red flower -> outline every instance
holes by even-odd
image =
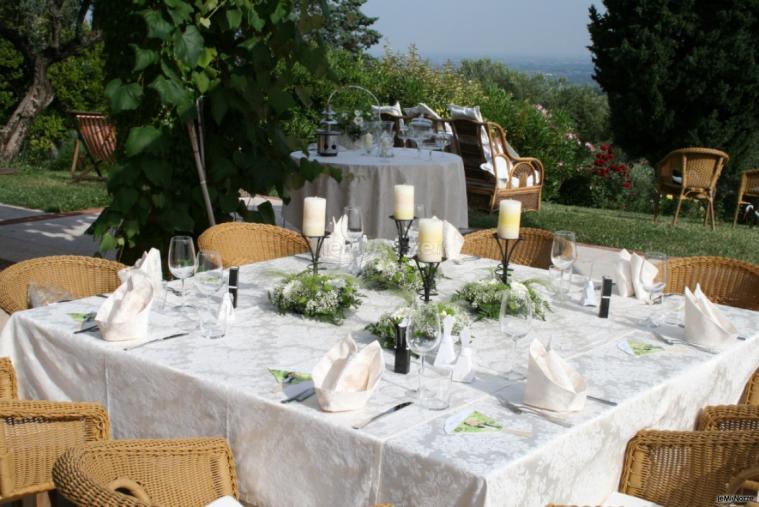
[[[632,182],[630,181],[625,181],[623,185],[624,188],[629,190],[630,189],[632,188]]]
[[[609,150],[609,145],[607,144],[602,144],[600,147],[601,151],[605,151]]]

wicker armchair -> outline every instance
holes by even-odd
[[[101,406],[93,403],[75,403],[16,400],[0,400],[0,504],[29,495],[45,493],[55,488],[52,477],[52,470],[55,462],[69,447],[110,438],[108,415]]]
[[[715,303],[753,310],[759,310],[759,266],[728,258],[704,256],[700,257],[686,257],[669,260],[669,279],[667,292],[680,294],[684,292],[685,286],[694,291],[697,282],[706,296]]]
[[[759,430],[759,406],[745,405],[722,405],[720,406],[709,406],[704,408],[701,412],[698,423],[698,430],[717,431],[754,430]]]
[[[734,229],[736,226],[741,205],[750,204],[747,197],[759,202],[759,169],[752,169],[742,173],[739,188],[733,226]]]
[[[277,226],[253,223],[231,222],[213,226],[202,233],[198,240],[199,250],[213,250],[220,253],[225,267],[236,266],[289,256],[308,251],[308,246],[304,238],[296,232]]]
[[[10,359],[6,357],[0,357],[0,400],[9,400],[18,399],[18,394],[16,376],[15,370]]]
[[[551,251],[553,240],[553,233],[545,230],[532,228],[521,228],[520,234],[523,239],[515,246],[511,259],[515,263],[545,269],[551,265]],[[496,229],[492,228],[471,233],[464,236],[464,243],[462,247],[462,253],[468,255],[474,255],[497,260],[501,260],[501,253],[494,236]]]
[[[466,119],[450,119],[456,139],[455,148],[458,154],[462,157],[465,169],[468,201],[470,206],[491,211],[497,209],[502,199],[514,199],[522,202],[523,210],[532,210],[539,211],[541,202],[544,177],[544,168],[539,159],[528,157],[515,157],[509,153],[506,132],[500,125],[492,122],[482,122]],[[481,166],[488,161],[485,155],[485,138],[491,152],[493,170],[495,174],[483,170]]]
[[[748,381],[745,387],[739,403],[743,404],[752,405],[759,405],[759,369],[757,369],[752,376]]]
[[[65,498],[79,506],[94,507],[138,506],[187,507],[204,506],[221,496],[239,497],[235,467],[231,451],[223,438],[197,438],[180,440],[128,440],[94,443],[69,449],[55,464],[53,474],[56,486]]]
[[[729,158],[727,154],[719,150],[704,148],[686,148],[672,151],[656,165],[657,195],[654,205],[654,222],[658,218],[661,195],[677,195],[678,202],[673,224],[677,223],[683,200],[689,198],[706,201],[707,206],[704,226],[710,219],[712,229],[715,229],[714,206],[714,199],[716,191],[716,186],[722,170]],[[673,177],[682,179],[679,183]]]
[[[114,290],[121,284],[117,275],[118,271],[126,267],[122,263],[99,258],[79,256],[50,256],[23,261],[12,265],[0,273],[0,308],[9,313],[28,309],[28,286],[30,282],[50,284],[68,290],[76,297],[80,298]]]

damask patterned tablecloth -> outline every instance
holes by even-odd
[[[570,302],[557,305],[544,322],[536,322],[528,338],[520,342],[519,357],[525,362],[530,339],[549,340],[586,377],[589,394],[619,402],[615,408],[589,400],[582,411],[568,418],[573,427],[565,428],[529,414],[513,415],[501,400],[521,401],[522,384],[508,382],[498,374],[506,369],[508,349],[495,321],[478,321],[473,324],[478,379],[470,384],[454,383],[451,409],[441,412],[428,411],[414,405],[357,431],[350,425],[406,399],[417,377],[392,373],[393,356],[386,354],[387,369],[366,410],[344,413],[322,413],[314,397],[303,403],[280,404],[284,396],[268,369],[278,367],[308,372],[333,344],[349,332],[363,344],[375,338],[363,328],[382,313],[407,303],[394,294],[366,290],[363,305],[340,326],[275,313],[266,296],[282,273],[303,269],[307,261],[294,257],[242,267],[237,321],[224,339],[206,340],[199,333],[126,351],[89,334],[72,334],[78,327],[69,313],[95,311],[103,299],[91,298],[15,313],[0,336],[0,354],[13,358],[23,398],[101,402],[108,409],[115,438],[152,438],[221,435],[229,439],[235,456],[243,501],[258,506],[365,506],[384,501],[403,506],[538,506],[551,501],[596,505],[617,487],[626,443],[640,428],[691,429],[703,405],[736,402],[747,379],[759,363],[759,313],[731,308],[723,309],[748,341],[737,340],[717,356],[683,345],[664,346],[664,351],[637,358],[621,350],[617,344],[631,333],[647,333],[643,320],[652,308],[632,298],[613,297],[611,319],[598,319],[595,310]],[[503,422],[507,432],[476,434],[446,434],[443,423],[453,414],[474,408]],[[459,264],[445,262],[439,286],[441,298],[449,296],[466,282],[486,276],[494,261],[469,259]],[[156,309],[151,316],[151,336],[160,337],[176,332],[179,318],[168,309]],[[683,298],[673,295],[655,310],[664,314],[681,309]],[[547,276],[544,271],[516,266],[515,279]],[[532,433],[529,438],[509,430]]]
[[[384,158],[363,155],[357,150],[340,152],[336,157],[321,157],[310,154],[311,159],[338,169],[342,175],[340,181],[325,174],[292,191],[290,203],[283,207],[283,216],[287,223],[300,229],[303,210],[303,199],[309,195],[327,198],[327,220],[340,217],[345,206],[361,206],[363,213],[363,225],[365,234],[370,238],[394,239],[397,234],[394,222],[388,218],[394,213],[394,185],[399,184],[410,184],[415,186],[415,203],[425,205],[425,214],[449,221],[458,228],[468,228],[468,213],[464,169],[461,157],[455,154],[444,152],[433,152],[430,159],[427,150],[422,150],[421,158],[415,149],[394,148],[394,158]],[[303,152],[295,152],[292,157],[300,160],[303,156]]]

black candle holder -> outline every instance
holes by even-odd
[[[312,262],[308,267],[311,268],[314,275],[318,274],[319,269],[319,260],[321,251],[323,244],[324,239],[329,235],[327,234],[319,236],[309,236],[302,234],[302,237],[306,240],[311,258]],[[315,240],[315,249],[312,244],[312,240]]]
[[[438,295],[435,289],[435,278],[437,270],[441,262],[445,261],[445,257],[441,258],[440,262],[431,262],[419,261],[418,256],[414,256],[413,259],[422,278],[423,287],[417,291],[421,299],[427,304],[430,300],[430,296]]]
[[[398,253],[398,261],[400,265],[403,258],[408,254],[410,247],[408,233],[412,224],[416,218],[402,220],[400,219],[396,219],[394,215],[389,216],[395,223],[397,229],[398,237],[397,251]]]
[[[509,281],[509,272],[510,270],[509,265],[511,257],[516,246],[522,239],[521,237],[514,239],[501,238],[497,233],[494,233],[494,237],[499,247],[501,254],[501,264],[496,269],[496,273],[504,284],[508,285]]]

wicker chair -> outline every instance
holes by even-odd
[[[741,175],[741,179],[738,193],[737,202],[733,225],[735,229],[737,222],[741,205],[752,203],[746,199],[751,198],[758,202],[759,202],[759,169],[753,169],[743,172]]]
[[[53,464],[69,447],[110,438],[108,415],[101,406],[93,403],[75,403],[19,400],[0,400],[0,503],[17,499],[28,495],[45,494],[55,488],[52,477]]]
[[[198,240],[200,250],[213,250],[220,253],[225,267],[236,266],[289,256],[308,251],[308,245],[301,235],[293,231],[277,226],[253,223],[231,222],[213,226],[202,233]]]
[[[491,211],[497,209],[502,199],[514,199],[522,202],[523,210],[540,210],[544,177],[544,167],[539,159],[528,157],[515,157],[509,153],[506,132],[500,125],[492,122],[482,122],[466,119],[454,119],[450,121],[456,138],[455,149],[463,160],[465,171],[468,201],[470,206]],[[495,175],[481,168],[482,164],[487,162],[483,137],[483,128],[486,135],[493,160],[492,164]]]
[[[697,282],[706,296],[715,303],[753,310],[759,310],[759,266],[728,258],[702,256],[704,257],[686,257],[669,260],[669,279],[667,292],[679,294],[684,292],[685,286],[694,291]]]
[[[15,370],[10,359],[6,357],[0,357],[0,400],[11,400],[18,399],[18,394],[16,376]]]
[[[511,259],[513,263],[545,269],[551,265],[551,251],[553,239],[553,234],[549,231],[531,228],[521,228],[520,234],[523,239],[515,246]],[[501,254],[497,242],[493,236],[497,229],[487,229],[464,235],[464,243],[462,247],[462,253],[468,255],[474,255],[491,259],[501,260]]]
[[[686,148],[672,151],[656,165],[657,195],[654,205],[654,222],[658,218],[661,195],[674,195],[678,197],[678,202],[673,224],[677,223],[683,200],[689,198],[706,201],[707,206],[704,226],[710,219],[712,229],[715,229],[714,206],[714,199],[716,191],[716,186],[722,170],[729,158],[727,154],[719,150],[704,148]],[[674,181],[673,176],[682,178],[681,182]]]
[[[77,298],[81,298],[115,290],[120,284],[117,272],[127,266],[117,262],[93,257],[75,256],[51,256],[37,258],[17,263],[0,272],[0,308],[9,313],[28,309],[28,286],[30,282],[50,284],[68,290]]]
[[[749,405],[755,405],[759,406],[759,369],[757,369],[747,383],[745,387],[739,403]]]
[[[142,506],[185,507],[204,506],[222,496],[239,497],[235,467],[231,451],[223,438],[197,438],[180,440],[125,440],[89,444],[70,449],[54,464],[53,475],[56,486],[65,498],[77,505],[91,507]]]
[[[715,431],[754,430],[759,430],[759,406],[747,405],[722,405],[720,406],[709,406],[704,408],[701,412],[698,423],[698,430]]]

